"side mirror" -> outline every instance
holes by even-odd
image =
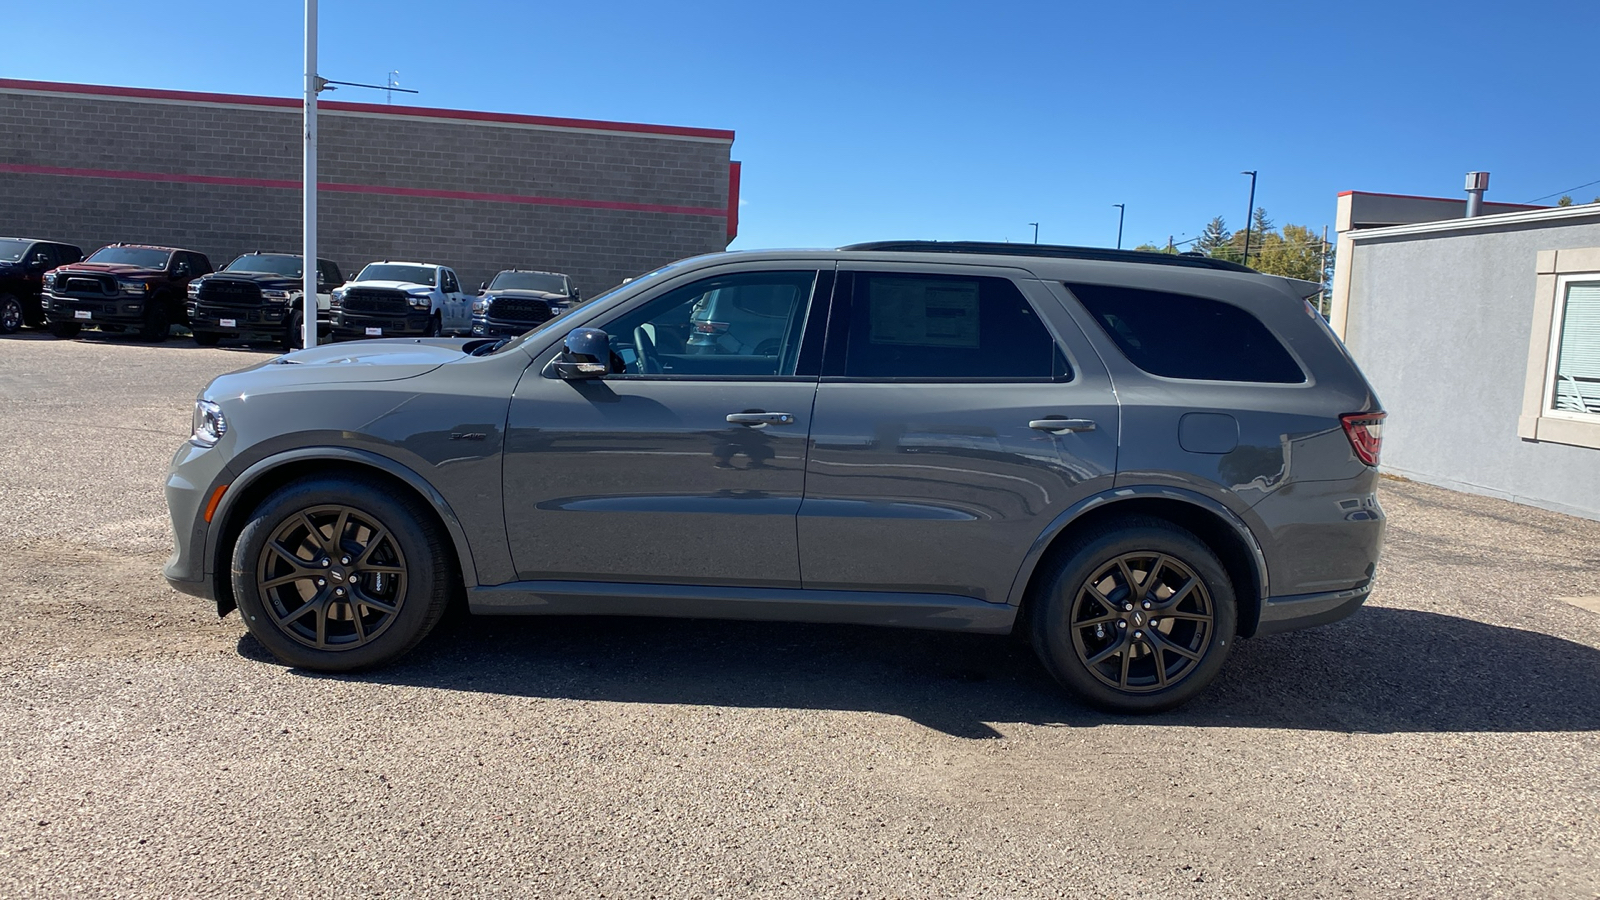
[[[487,282],[480,282],[480,286],[478,290],[479,294],[484,293],[487,289]]]
[[[574,302],[581,301],[582,298],[581,291],[575,288],[574,288],[571,295]]]
[[[601,329],[589,328],[575,328],[566,335],[563,352],[552,360],[551,366],[556,376],[564,380],[572,381],[602,378],[609,372],[611,351],[607,333]]]

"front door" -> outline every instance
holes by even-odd
[[[1026,272],[1017,270],[857,264],[840,273],[813,419],[805,498],[797,524],[805,588],[951,594],[1005,603],[1025,555],[1056,516],[1077,501],[1112,484],[1116,468],[1118,409],[1106,371],[1061,304]]]
[[[812,320],[813,295],[824,312],[833,277],[812,267],[707,276],[664,289],[590,325],[610,334],[614,373],[600,380],[567,382],[541,374],[552,348],[525,373],[514,394],[510,408],[504,484],[508,534],[519,579],[781,587],[800,586],[795,520],[804,488],[806,445],[820,362],[821,314]]]

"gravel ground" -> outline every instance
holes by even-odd
[[[276,665],[239,625],[168,589],[157,571],[171,547],[161,487],[169,455],[187,435],[191,398],[210,376],[263,359],[257,351],[96,338],[62,342],[26,335],[0,339],[0,759],[0,896],[647,896],[1096,897],[1600,897],[1600,615],[1558,598],[1600,595],[1600,523],[1394,480],[1382,488],[1391,529],[1379,587],[1369,607],[1336,626],[1240,644],[1214,689],[1181,711],[1141,720],[1101,716],[1062,697],[1020,644],[998,638],[838,627],[643,620],[465,620],[451,623],[395,668],[356,677],[321,677]]]

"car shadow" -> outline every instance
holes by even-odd
[[[457,617],[394,666],[371,672],[334,676],[300,671],[310,677],[532,697],[691,705],[876,711],[901,716],[956,737],[979,739],[1000,736],[991,723],[1019,722],[1070,727],[1136,722],[1160,725],[1279,728],[1350,733],[1600,731],[1600,650],[1549,635],[1427,612],[1369,606],[1343,622],[1303,632],[1239,642],[1218,681],[1196,700],[1173,712],[1133,718],[1103,714],[1073,701],[1053,683],[1024,642],[1013,638],[858,627],[666,619]],[[271,660],[264,648],[246,634],[239,651],[253,659]]]

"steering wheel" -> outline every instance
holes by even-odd
[[[633,328],[633,341],[640,372],[644,374],[662,374],[662,369],[656,350],[655,343],[642,324]]]

